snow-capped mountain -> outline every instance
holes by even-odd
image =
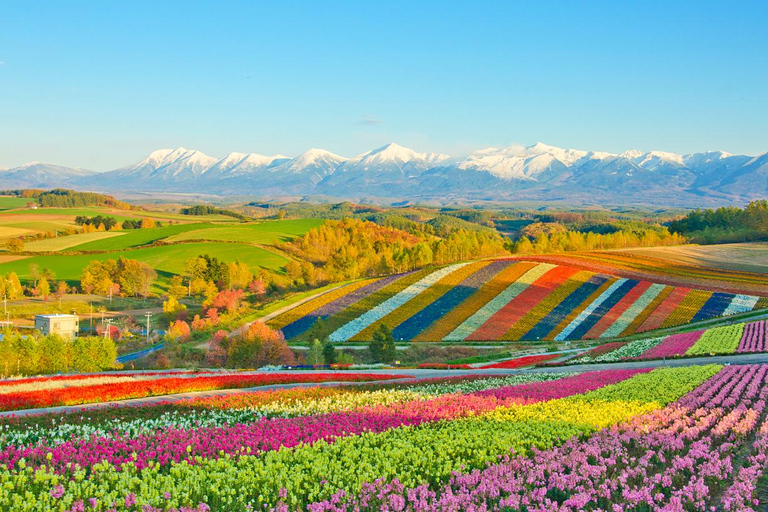
[[[51,188],[71,186],[75,182],[83,178],[89,177],[98,174],[93,171],[77,168],[73,168],[38,162],[32,162],[13,168],[0,170],[0,186],[6,189],[17,188]]]
[[[409,182],[418,177],[425,171],[431,168],[438,167],[450,158],[446,155],[431,153],[420,153],[395,143],[391,143],[357,156],[344,162],[317,185],[319,188],[333,194],[349,194],[361,190],[373,195],[381,195],[396,196],[408,192]]]
[[[702,205],[729,204],[768,197],[768,153],[755,157],[716,151],[683,155],[660,151],[626,151],[618,154],[603,152],[560,148],[543,144],[482,149],[458,159],[435,153],[422,153],[392,143],[351,158],[346,158],[322,149],[312,149],[292,158],[280,155],[266,156],[253,153],[231,153],[222,158],[214,158],[197,151],[181,148],[155,151],[132,165],[100,174],[45,164],[30,164],[0,172],[0,188],[49,187],[63,186],[106,191],[169,191],[248,195],[264,197],[299,196],[327,196],[351,199],[372,198],[398,198],[446,201],[477,200],[563,200],[577,202],[639,203],[673,205]]]
[[[254,153],[243,153],[233,152],[218,161],[205,171],[205,180],[224,179],[232,179],[240,177],[246,177],[273,166],[278,165],[289,160],[289,157],[281,155],[267,156]]]
[[[155,151],[146,157],[131,165],[101,174],[98,180],[105,180],[108,184],[132,187],[136,187],[138,182],[150,184],[157,183],[171,184],[177,186],[182,183],[194,182],[218,161],[218,160],[201,152],[180,147],[176,149],[164,149]],[[143,184],[138,187],[144,188]]]

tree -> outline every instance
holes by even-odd
[[[244,294],[243,290],[221,290],[211,302],[211,306],[220,310],[225,309],[228,313],[232,313],[238,310],[239,307]]]
[[[14,238],[9,240],[6,244],[8,251],[12,253],[21,253],[24,249],[24,241],[19,238]]]
[[[250,325],[245,333],[241,335],[230,339],[229,344],[228,361],[227,365],[236,367],[261,366],[268,363],[263,363],[260,355],[263,344],[267,342],[273,343],[271,347],[267,352],[270,353],[275,350],[279,351],[274,342],[282,341],[284,345],[284,339],[281,332],[272,329],[264,323],[260,321],[255,321]]]
[[[61,280],[57,282],[55,289],[55,294],[57,297],[61,297],[67,293],[68,293],[69,289],[68,285],[67,285],[66,281]]]
[[[311,344],[307,356],[307,363],[311,365],[319,365],[323,363],[324,359],[323,346],[319,340],[315,339]]]
[[[140,228],[143,229],[147,229],[156,227],[156,224],[154,220],[150,218],[143,218],[141,219]]]
[[[47,300],[51,293],[50,285],[48,281],[44,276],[38,282],[37,286],[35,289],[36,295],[43,298]]]
[[[116,260],[107,260],[103,262],[97,261],[91,261],[83,270],[81,276],[81,287],[87,293],[94,293],[98,295],[108,295],[113,286],[117,271]]]
[[[255,296],[262,296],[266,294],[266,286],[263,280],[259,278],[256,278],[249,283],[248,288],[251,293]]]
[[[253,275],[247,264],[240,262],[236,260],[228,265],[228,278],[230,288],[243,289],[247,288],[249,283],[253,280]]]
[[[177,319],[180,313],[187,310],[187,306],[179,302],[177,298],[173,296],[169,296],[167,300],[163,302],[163,312],[167,315],[169,319],[173,320]]]
[[[323,345],[322,349],[324,361],[327,364],[331,365],[337,362],[337,356],[335,347],[331,342],[326,341]]]
[[[6,277],[6,285],[5,289],[6,295],[9,300],[12,300],[20,298],[23,296],[23,288],[17,275],[15,272],[10,272]]]
[[[178,275],[173,275],[170,280],[170,285],[167,294],[169,298],[172,297],[178,299],[182,297],[187,294],[188,290],[182,283],[182,277]]]
[[[191,336],[191,330],[189,325],[187,322],[180,320],[176,320],[169,325],[168,331],[166,335],[169,340],[176,342],[184,342],[189,340]]]
[[[206,361],[213,366],[221,367],[225,365],[227,361],[227,343],[228,333],[223,330],[218,330],[213,336],[209,344],[209,348],[206,354]]]
[[[283,339],[270,339],[263,341],[260,347],[253,362],[253,366],[258,368],[267,365],[290,365],[295,364],[295,356]]]
[[[199,283],[204,285],[206,281],[204,278],[208,264],[207,260],[201,257],[197,257],[186,260],[184,274],[187,279],[188,285],[188,293],[197,295],[203,291]],[[195,283],[198,283],[197,288],[198,292],[195,291]]]
[[[140,296],[147,297],[152,284],[157,277],[157,273],[148,264],[135,260],[120,258],[118,261],[118,283],[120,284],[122,292],[126,295]]]
[[[372,337],[372,340],[369,345],[369,350],[374,362],[378,362],[389,363],[395,360],[396,356],[396,350],[395,341],[391,331],[386,325],[382,323],[377,331],[375,331]]]

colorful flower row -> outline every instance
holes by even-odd
[[[484,468],[455,473],[445,484],[409,486],[398,480],[379,479],[363,485],[359,493],[338,492],[329,499],[310,504],[307,509],[314,512],[370,509],[424,511],[495,510],[549,510],[573,512],[584,510],[610,510],[620,512],[636,510],[756,510],[759,505],[757,483],[763,474],[768,450],[768,423],[758,424],[765,411],[767,366],[751,366],[725,370],[676,402],[662,409],[632,418],[616,427],[605,428],[587,439],[573,437],[560,446],[534,451],[528,456],[512,454],[499,463]],[[743,442],[760,427],[745,464],[739,467],[739,454]]]
[[[323,414],[402,402],[430,399],[442,395],[459,393],[468,394],[493,388],[514,386],[526,383],[549,381],[571,376],[573,373],[533,373],[496,377],[466,377],[427,379],[414,384],[402,383],[383,385],[372,384],[340,387],[307,387],[238,393],[222,396],[189,398],[185,400],[106,410],[89,410],[87,418],[80,414],[68,414],[52,418],[46,423],[45,418],[29,417],[6,420],[0,428],[0,444],[18,447],[42,445],[55,446],[68,441],[89,439],[93,437],[108,438],[118,437],[129,438],[171,430],[189,430],[200,428],[252,423],[267,417],[288,417]]]
[[[614,277],[572,267],[547,263],[517,262],[505,259],[456,264],[434,270],[427,269],[407,275],[349,285],[327,293],[279,316],[270,323],[275,327],[283,327],[287,339],[297,339],[319,320],[323,320],[322,329],[314,334],[327,335],[333,342],[368,341],[381,325],[389,326],[396,340],[411,341],[562,340],[613,338],[645,331],[749,311],[758,305],[759,297],[674,287],[648,281]]]
[[[527,366],[531,366],[558,358],[560,354],[542,354],[538,355],[526,356],[518,358],[485,365],[480,368],[485,369],[492,369],[496,368],[511,369],[526,367]]]
[[[112,383],[34,391],[24,391],[0,395],[0,410],[5,411],[107,402],[152,396],[235,388],[243,388],[281,384],[329,382],[360,382],[404,378],[400,375],[330,373],[309,373],[307,374],[256,374],[212,376],[206,375],[188,378],[176,377],[151,379],[137,378],[127,382]]]
[[[223,437],[205,428],[197,438],[179,437],[162,445],[173,455],[166,465],[154,462],[151,451],[120,454],[129,460],[117,467],[111,462],[95,463],[87,471],[51,462],[56,467],[34,468],[18,459],[14,467],[0,471],[0,508],[66,509],[85,502],[99,508],[176,508],[204,503],[216,510],[242,510],[285,505],[294,511],[314,502],[327,499],[339,491],[358,493],[364,481],[399,479],[405,486],[440,483],[455,471],[480,469],[512,450],[523,455],[547,449],[574,436],[585,435],[609,423],[624,420],[662,406],[689,391],[718,371],[717,366],[656,370],[583,394],[552,401],[520,406],[520,399],[532,400],[509,393],[512,405],[500,407],[499,397],[490,395],[447,395],[432,401],[418,401],[364,409],[346,414],[296,418],[292,420],[260,420],[261,442],[258,434],[248,435],[248,426],[235,426]],[[584,391],[576,377],[568,387],[575,392]],[[593,387],[596,375],[585,374],[586,389]],[[269,437],[267,424],[277,427],[276,436]],[[391,421],[400,421],[402,426],[385,428]],[[147,461],[141,469],[131,459]],[[301,443],[300,438],[316,439],[312,444]],[[260,451],[258,456],[248,454],[248,448]],[[68,452],[67,457],[81,457],[80,453]],[[209,456],[184,455],[199,452]],[[283,443],[296,443],[292,449]],[[601,373],[607,377],[619,374]]]
[[[650,338],[635,340],[628,343],[609,343],[595,348],[583,355],[569,360],[566,364],[580,364],[594,362],[616,362],[626,360],[645,360],[691,356],[701,356],[764,352],[768,351],[768,331],[768,323],[764,320],[750,323],[740,323],[703,330],[677,334],[661,338]]]

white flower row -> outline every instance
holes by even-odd
[[[449,274],[469,264],[468,262],[451,265],[438,270],[426,276],[385,301],[366,312],[357,318],[349,322],[332,333],[329,337],[330,341],[335,342],[343,342],[348,340],[388,314],[400,307]]]
[[[543,263],[536,266],[530,269],[495,297],[478,310],[450,333],[442,339],[444,341],[463,341],[508,303],[512,300],[547,272],[555,267],[555,265]]]
[[[568,362],[568,364],[577,364],[593,362],[618,362],[626,358],[632,358],[637,357],[654,347],[663,341],[666,337],[659,337],[655,338],[646,338],[633,341],[617,349],[594,358],[586,357],[579,358]]]
[[[603,338],[618,337],[635,319],[641,313],[652,303],[665,287],[665,285],[659,284],[652,284],[601,336],[599,337]]]
[[[621,278],[616,281],[579,314],[573,321],[555,337],[555,341],[563,341],[603,303],[621,286],[628,280],[624,278]]]
[[[727,316],[747,312],[752,310],[758,302],[759,297],[739,294],[735,295],[728,307],[723,312],[722,316]]]

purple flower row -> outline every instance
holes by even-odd
[[[738,353],[764,352],[768,351],[768,323],[764,320],[745,324],[744,331],[737,350]]]

